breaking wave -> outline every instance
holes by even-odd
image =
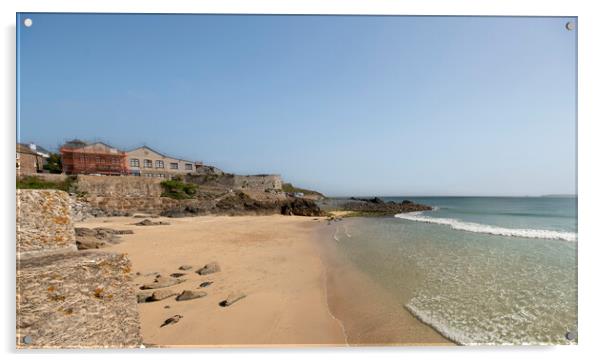
[[[416,212],[412,213],[395,214],[395,217],[406,220],[443,225],[448,226],[455,230],[504,236],[529,238],[561,240],[573,242],[577,242],[577,234],[572,232],[565,232],[548,230],[534,229],[516,229],[461,221],[456,219],[448,218],[435,218],[422,215],[422,212]]]

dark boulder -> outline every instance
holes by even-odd
[[[376,198],[368,199],[350,198],[352,200],[340,206],[343,210],[358,212],[369,215],[391,215],[399,213],[415,212],[420,211],[427,211],[432,210],[431,206],[415,203],[409,200],[404,200],[400,203],[391,201],[385,203],[382,199],[374,197]]]
[[[133,234],[133,231],[129,230],[117,230],[103,227],[91,228],[85,228],[79,227],[75,228],[76,244],[79,250],[97,249],[105,246],[108,244],[115,244],[121,241],[120,235],[127,234]]]
[[[321,216],[322,212],[319,206],[312,200],[301,198],[294,198],[293,200],[286,203],[281,207],[281,214],[286,215],[309,216]]]

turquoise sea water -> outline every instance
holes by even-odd
[[[379,283],[398,300],[400,308],[405,308],[444,335],[460,344],[568,344],[577,342],[566,338],[567,332],[577,333],[577,217],[576,198],[563,197],[510,198],[486,197],[425,197],[408,199],[436,207],[434,211],[398,215],[394,217],[350,218],[332,225],[337,248],[343,252],[361,269]],[[400,201],[405,198],[384,198],[388,200]]]

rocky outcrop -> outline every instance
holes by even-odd
[[[312,200],[301,198],[291,198],[289,202],[285,203],[281,208],[281,214],[286,215],[311,216],[320,216],[323,214],[319,206]]]
[[[79,175],[73,179],[72,194],[69,199],[72,220],[79,221],[94,217],[131,216],[137,213],[142,213],[172,217],[181,217],[201,215],[258,215],[277,214],[317,216],[321,214],[318,207],[308,197],[300,198],[293,194],[288,195],[282,191],[282,181],[278,175],[257,175],[245,176],[210,172],[206,174],[186,175],[186,182],[197,184],[199,188],[193,198],[179,199],[163,196],[161,179],[130,176],[114,177]],[[101,247],[96,243],[86,243],[88,248]]]
[[[89,218],[99,217],[116,216],[127,216],[128,212],[115,210],[104,210],[98,207],[93,206],[92,204],[74,195],[70,196],[71,216],[73,222],[77,222],[85,220]]]
[[[259,199],[251,196],[247,193],[243,192],[234,193],[234,192],[222,196],[213,200],[192,202],[188,201],[186,204],[169,209],[161,213],[162,216],[173,217],[183,217],[212,214],[217,215],[262,215],[277,214],[307,216],[319,216],[323,214],[320,208],[315,201],[309,199],[289,197]]]
[[[79,250],[98,249],[106,246],[110,244],[115,244],[121,241],[120,235],[129,234],[133,234],[133,230],[118,230],[107,228],[100,227],[96,228],[75,228],[76,240],[76,245]]]
[[[350,200],[366,202],[377,204],[384,204],[385,202],[381,199],[377,197],[371,198],[363,198],[351,197]],[[404,202],[408,201],[409,200],[404,200]]]
[[[415,203],[409,200],[404,200],[400,203],[392,201],[386,202],[379,198],[375,197],[370,199],[350,198],[350,201],[342,204],[341,209],[347,211],[351,211],[369,214],[391,214],[424,211],[432,210],[431,206]]]

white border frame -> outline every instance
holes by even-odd
[[[451,361],[502,361],[542,357],[551,361],[564,361],[591,357],[602,354],[595,346],[602,320],[598,311],[602,292],[597,279],[602,273],[599,260],[602,240],[600,231],[598,206],[602,204],[600,189],[602,185],[601,172],[600,112],[600,65],[602,61],[600,44],[602,24],[600,12],[596,11],[595,2],[576,1],[461,0],[408,1],[396,0],[293,0],[289,1],[265,0],[248,1],[242,0],[203,1],[181,0],[164,1],[116,0],[56,0],[50,1],[34,0],[0,1],[2,25],[2,60],[3,84],[0,99],[5,121],[2,136],[2,152],[6,176],[2,178],[2,206],[0,220],[4,233],[4,292],[1,301],[6,316],[0,333],[7,359],[59,358],[64,361],[80,361],[84,352],[85,358],[93,361],[116,357],[132,358],[156,361],[168,358],[183,358],[184,354],[203,353],[189,358],[207,358],[224,357],[228,359],[283,360],[303,361],[310,358],[330,359],[339,357],[351,361],[362,361],[375,358],[416,360],[433,359]],[[15,12],[89,12],[208,13],[318,14],[454,15],[507,15],[578,16],[579,56],[578,62],[579,116],[578,125],[579,261],[579,346],[547,347],[478,347],[426,348],[422,347],[325,349],[319,348],[282,349],[186,350],[106,351],[95,352],[56,351],[27,352],[14,350],[15,320],[15,275],[14,266],[15,204],[13,163],[15,135]]]

